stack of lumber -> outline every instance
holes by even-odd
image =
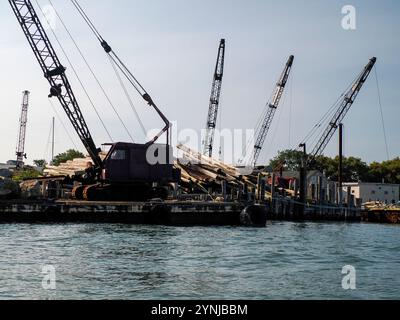
[[[83,173],[86,168],[88,162],[92,162],[91,158],[89,157],[85,157],[87,158],[79,158],[72,160],[66,162],[61,164],[58,166],[47,166],[44,171],[44,175],[47,176],[67,176],[71,177],[77,174]],[[104,154],[100,154],[100,158],[104,159],[106,155]]]
[[[221,161],[206,156],[181,144],[176,147],[182,152],[183,158],[175,160],[175,167],[181,170],[181,180],[180,184],[182,188],[188,192],[199,192],[209,194],[210,190],[217,193],[221,192],[223,182],[225,182],[228,190],[239,190],[246,186],[250,190],[257,188],[258,180],[260,174],[266,180],[270,173],[259,170],[249,171],[244,173],[234,166],[226,164]],[[49,166],[44,170],[44,174],[51,177],[58,176],[67,176],[71,177],[78,174],[83,173],[88,162],[91,162],[91,158],[87,157],[68,161],[57,166]],[[101,154],[103,160],[107,154]]]
[[[253,176],[243,176],[236,167],[224,163],[218,160],[206,156],[181,144],[176,147],[183,152],[183,160],[177,160],[175,164],[177,168],[181,169],[182,183],[193,183],[202,188],[206,188],[212,186],[220,186],[224,180],[228,186],[239,188],[246,185],[249,187],[255,188],[257,184],[257,175]]]

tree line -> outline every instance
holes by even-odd
[[[374,182],[379,183],[383,182],[387,183],[400,184],[400,157],[397,157],[391,160],[382,162],[381,163],[375,162],[368,164],[361,159],[356,157],[345,157],[343,160],[343,180],[346,182],[356,182],[360,181],[365,182]],[[303,152],[296,150],[285,150],[278,153],[278,155],[269,162],[267,169],[274,170],[283,164],[284,170],[291,171],[298,171],[301,166],[303,156]],[[333,181],[338,181],[339,156],[332,158],[324,156],[319,156],[312,162],[308,168],[308,170],[318,170],[325,173],[326,176]]]
[[[346,182],[374,182],[379,183],[383,182],[387,183],[400,184],[400,156],[390,160],[379,163],[375,162],[368,164],[361,159],[356,157],[345,157],[343,160],[343,180]],[[299,171],[303,157],[303,152],[296,150],[285,150],[278,153],[276,157],[271,160],[267,166],[267,170],[271,171],[283,165],[285,171]],[[325,173],[328,178],[333,181],[338,181],[339,157],[332,158],[324,156],[319,156],[309,165],[308,170],[318,170]],[[67,161],[77,158],[83,158],[84,156],[81,152],[74,150],[69,150],[56,156],[51,164],[56,166]],[[45,167],[47,164],[45,160],[34,160],[35,165],[39,167]]]
[[[51,161],[50,165],[57,166],[68,161],[73,160],[79,158],[85,158],[84,154],[79,151],[71,149],[59,154],[55,156],[53,160]],[[34,160],[33,162],[35,166],[43,168],[47,166],[48,165],[47,161],[43,159],[38,159],[40,160]]]

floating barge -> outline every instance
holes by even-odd
[[[366,222],[377,223],[398,224],[400,224],[400,208],[392,208],[388,207],[390,208],[374,208],[367,210],[362,213],[362,220]]]
[[[178,201],[130,202],[95,202],[60,200],[52,201],[48,200],[26,201],[19,200],[15,201],[0,201],[0,223],[113,223],[169,225],[182,226],[243,226],[264,227],[267,220],[286,220],[291,221],[295,220],[326,221],[361,221],[360,211],[347,211],[337,208],[322,209],[315,207],[309,207],[305,209],[304,214],[300,215],[299,207],[295,203],[288,201],[275,201],[272,205],[268,203],[263,204],[231,202]]]
[[[180,202],[104,202],[71,201],[57,200],[59,201],[0,201],[0,223],[117,223],[140,224],[181,225],[240,225],[240,214],[244,209],[243,205],[232,203]]]

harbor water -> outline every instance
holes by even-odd
[[[6,224],[0,225],[0,299],[253,299],[257,300],[274,299],[400,299],[400,226],[371,224],[270,222],[266,228],[218,227],[181,227],[93,224]],[[344,266],[354,266],[356,289],[345,290],[342,284],[345,275],[341,273]],[[49,279],[49,274],[55,277]]]

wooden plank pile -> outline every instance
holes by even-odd
[[[66,162],[61,164],[58,166],[53,166],[49,165],[45,167],[44,174],[46,176],[66,176],[71,177],[78,174],[82,174],[86,168],[88,162],[92,162],[91,158],[89,157],[85,157],[87,158],[79,158],[72,160]],[[106,154],[101,153],[100,156],[103,160],[105,158]]]
[[[181,185],[188,192],[196,192],[192,189],[197,189],[197,191],[203,191],[208,193],[221,191],[224,183],[228,192],[233,190],[243,190],[246,186],[248,190],[257,188],[258,173],[253,173],[249,175],[243,175],[236,167],[224,163],[218,160],[206,156],[181,144],[176,147],[183,153],[183,159],[178,159],[175,164],[177,168],[181,169],[181,174],[182,178]]]
[[[244,173],[239,169],[232,165],[225,164],[221,161],[205,156],[181,144],[176,147],[183,153],[183,158],[175,160],[175,167],[181,169],[181,179],[180,186],[183,192],[189,194],[198,193],[212,195],[225,193],[228,194],[237,194],[256,191],[259,185],[260,175],[264,180],[268,179],[269,174],[260,170],[255,170],[250,173],[248,172]],[[47,166],[44,172],[44,176],[66,176],[71,177],[75,175],[83,173],[86,167],[87,163],[91,161],[90,157],[70,160],[57,166]],[[270,193],[266,191],[266,197],[270,197]],[[106,154],[100,155],[104,159]]]

